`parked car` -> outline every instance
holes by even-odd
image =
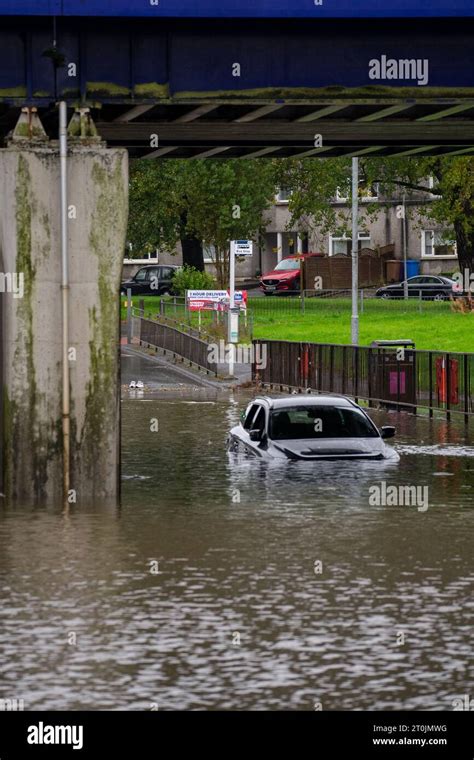
[[[272,295],[276,293],[299,293],[301,288],[300,269],[302,260],[306,258],[317,256],[324,256],[320,253],[307,253],[288,257],[281,260],[272,271],[263,274],[260,278],[260,287],[265,295]]]
[[[399,456],[395,450],[385,444],[385,439],[395,436],[395,427],[385,426],[379,430],[364,410],[351,400],[343,396],[330,396],[316,395],[311,397],[299,395],[275,398],[264,396],[255,398],[248,406],[240,424],[230,431],[228,445],[230,451],[247,453],[262,459],[278,459],[318,461],[325,460],[384,460],[399,461]]]
[[[456,281],[450,278],[442,276],[426,275],[419,275],[407,279],[408,289],[408,296],[419,298],[421,293],[421,299],[440,301],[448,300],[457,295],[455,289],[457,285]],[[376,297],[387,299],[404,297],[404,281],[389,285],[379,288],[376,292]]]
[[[142,266],[131,279],[121,283],[121,294],[126,295],[128,289],[132,290],[132,295],[162,295],[168,293],[172,293],[172,280],[175,273],[179,268],[178,266],[164,265],[155,265]]]

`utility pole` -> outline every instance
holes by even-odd
[[[404,299],[407,300],[408,298],[407,268],[407,247],[406,206],[406,194],[404,190],[403,195],[403,202],[402,225],[402,242],[403,250],[404,272]]]
[[[359,341],[358,291],[358,201],[359,179],[359,161],[358,157],[353,157],[352,160],[352,306],[351,329],[351,341],[352,345],[358,345]]]

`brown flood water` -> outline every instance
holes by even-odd
[[[122,449],[123,503],[118,509],[87,508],[64,515],[60,509],[0,508],[0,573],[2,593],[0,698],[24,699],[26,709],[210,709],[311,710],[320,702],[324,710],[399,709],[451,710],[454,699],[472,694],[472,538],[474,510],[474,449],[463,425],[375,411],[376,422],[397,425],[395,444],[401,455],[400,464],[382,467],[380,463],[289,463],[284,466],[264,465],[226,453],[226,432],[235,424],[250,395],[194,389],[168,370],[156,370],[137,358],[124,360],[123,382],[141,375],[152,390],[152,395],[124,392]],[[383,481],[388,485],[428,486],[429,506],[424,512],[414,506],[370,506],[368,488]],[[149,430],[153,419],[158,419],[159,432]]]

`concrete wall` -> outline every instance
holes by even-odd
[[[17,273],[24,276],[24,298],[16,298],[10,293],[2,294],[3,364],[3,489],[10,500],[28,503],[60,503],[62,498],[61,335],[61,274],[59,196],[59,157],[56,145],[31,146],[22,141],[0,151],[0,263],[3,272]],[[110,150],[98,145],[71,146],[68,169],[70,304],[71,467],[71,486],[78,504],[115,501],[118,494],[120,425],[119,330],[117,294],[120,281],[128,211],[128,153],[121,149]]]

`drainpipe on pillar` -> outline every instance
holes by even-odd
[[[62,100],[59,105],[60,178],[60,210],[62,282],[61,286],[62,296],[62,424],[63,446],[63,491],[64,505],[67,507],[70,484],[70,377],[68,351],[69,347],[69,322],[68,318],[69,298],[69,283],[68,260],[67,197],[67,106]]]

